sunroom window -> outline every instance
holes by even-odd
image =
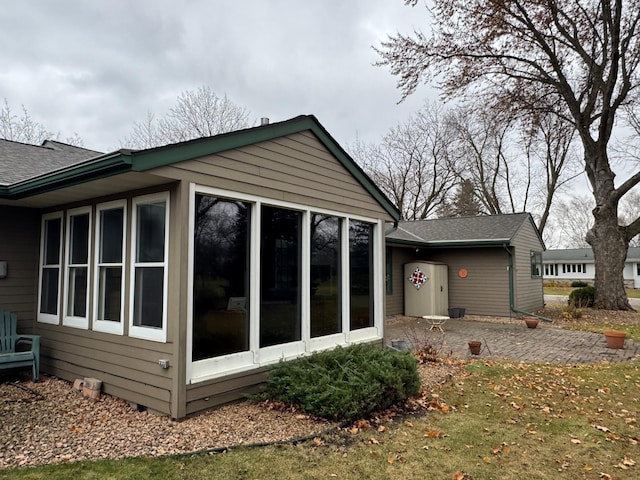
[[[195,361],[249,350],[249,253],[250,243],[251,205],[243,202],[223,199],[207,195],[197,194],[195,200],[194,243],[193,312],[193,331],[192,360]]]
[[[82,208],[69,211],[67,217],[67,231],[66,250],[67,254],[66,267],[65,302],[65,316],[63,321],[64,325],[81,328],[88,328],[88,284],[89,262],[89,249],[90,245],[89,238],[91,226],[90,208]]]
[[[336,217],[312,213],[311,217],[310,294],[310,321],[311,337],[316,337],[338,333],[342,332],[341,299],[341,220]]]
[[[166,340],[166,292],[168,232],[167,226],[168,210],[168,199],[166,194],[135,198],[133,202],[133,232],[132,236],[133,252],[132,280],[131,323],[130,335],[146,339],[162,341]]]
[[[98,205],[96,216],[97,220],[96,231],[96,251],[95,310],[95,316],[94,329],[99,331],[123,334],[124,282],[124,254],[125,250],[124,241],[124,227],[126,223],[125,202],[119,201],[106,204]]]
[[[355,330],[374,326],[373,314],[373,304],[373,225],[365,222],[352,220],[349,227],[350,261],[350,329]]]
[[[62,214],[58,212],[56,213],[44,215],[42,221],[42,225],[40,279],[41,279],[39,297],[38,321],[48,323],[59,324],[59,291],[61,272],[61,262]]]
[[[261,299],[260,310],[260,348],[269,346],[301,340],[301,232],[302,212],[263,205],[261,215],[261,280],[260,295]]]

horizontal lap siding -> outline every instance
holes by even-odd
[[[167,358],[172,366],[176,366],[176,359],[172,358],[173,345],[169,343],[150,342],[119,335],[113,335],[68,327],[39,324],[39,332],[42,336],[41,355],[42,370],[69,381],[79,378],[92,377],[103,381],[104,392],[170,415],[171,385],[171,369],[164,370],[157,364],[160,358]]]
[[[392,259],[391,263],[392,271],[391,277],[392,283],[392,295],[387,295],[386,302],[386,315],[402,315],[404,312],[404,264],[413,262],[416,256],[414,249],[408,248],[401,248],[393,247],[391,250]]]
[[[0,310],[9,310],[18,315],[18,333],[32,333],[35,309],[36,311],[39,243],[40,215],[29,209],[0,206],[0,220],[2,224],[0,228],[0,261],[8,261],[8,277],[0,280]]]
[[[503,248],[467,248],[461,249],[435,250],[425,253],[424,260],[444,263],[448,265],[449,295],[449,308],[465,308],[467,315],[510,316],[509,299],[508,255]],[[457,273],[464,268],[468,272],[466,278],[461,278]]]
[[[363,216],[391,220],[388,214],[377,202],[311,133],[307,132],[224,152],[155,169],[153,173],[217,188],[288,202]]]
[[[512,242],[515,252],[514,258],[515,273],[514,277],[515,281],[515,308],[527,312],[534,312],[544,307],[543,281],[542,278],[531,278],[531,251],[542,252],[543,248],[541,244],[538,236],[530,222],[525,222],[520,229]]]
[[[217,406],[246,398],[246,394],[255,394],[262,390],[262,384],[266,381],[267,375],[267,368],[260,368],[253,370],[231,375],[222,378],[187,386],[187,404],[186,409],[188,415]]]

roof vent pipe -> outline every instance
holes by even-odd
[[[267,117],[261,117],[260,121],[260,125],[263,126],[264,126],[269,124],[269,118]]]

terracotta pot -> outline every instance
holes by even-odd
[[[607,348],[616,349],[624,349],[624,343],[626,336],[626,332],[620,331],[615,331],[605,331],[604,333],[606,340],[607,344]]]
[[[524,317],[524,321],[525,321],[527,327],[532,329],[536,328],[539,322],[538,318],[534,317]]]
[[[468,343],[469,349],[472,355],[479,355],[481,350],[481,342],[479,341],[469,341]]]

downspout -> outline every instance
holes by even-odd
[[[508,255],[508,274],[509,286],[509,301],[510,311],[518,314],[535,317],[545,322],[552,323],[553,320],[533,313],[520,310],[515,308],[514,293],[513,265],[513,256],[506,243],[502,245]]]

